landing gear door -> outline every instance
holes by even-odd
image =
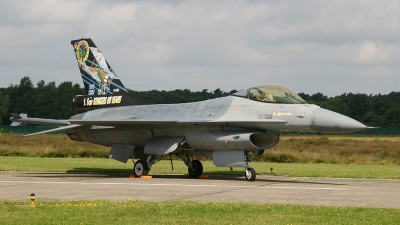
[[[184,137],[182,136],[168,136],[166,137],[154,137],[149,140],[146,144],[144,149],[144,153],[150,155],[165,155],[170,153],[176,150],[178,146],[179,143],[183,141]]]
[[[245,156],[244,151],[214,151],[213,155],[212,153],[212,157],[214,164],[218,167],[246,167]]]

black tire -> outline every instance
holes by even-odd
[[[245,174],[246,180],[249,181],[254,181],[256,177],[256,173],[254,169],[252,168],[247,168]]]
[[[193,169],[192,170],[189,166],[188,168],[188,172],[190,177],[197,177],[203,174],[203,167],[202,163],[198,160],[192,160],[192,165]]]
[[[147,175],[149,171],[148,166],[148,165],[147,161],[143,160],[138,160],[134,165],[133,172],[134,170],[134,175],[137,177],[141,177],[143,175]]]

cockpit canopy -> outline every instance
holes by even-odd
[[[302,104],[307,103],[303,99],[292,91],[284,87],[275,85],[267,85],[263,86],[253,87],[246,90],[243,90],[231,95],[246,98],[253,100],[263,102],[273,103],[288,104]]]

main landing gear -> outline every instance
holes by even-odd
[[[134,175],[137,177],[141,177],[143,175],[147,175],[149,171],[149,166],[146,160],[139,160],[135,163],[134,164],[134,169],[133,167]]]
[[[203,173],[203,167],[202,163],[198,160],[194,160],[189,156],[185,155],[187,156],[180,156],[180,157],[188,167],[188,172],[190,177],[197,177],[202,175]]]
[[[162,159],[161,158],[157,159],[153,156],[148,156],[150,157],[146,160],[141,159],[135,162],[133,170],[136,177],[140,177],[144,175],[148,175],[149,172],[153,164],[154,164],[158,161]],[[188,167],[188,172],[190,177],[198,177],[202,175],[203,173],[203,167],[202,163],[198,160],[193,160],[191,156],[185,155],[178,155],[184,162]],[[254,169],[250,167],[249,163],[250,163],[252,159],[249,156],[247,151],[245,154],[245,177],[247,181],[254,181],[256,178],[256,173]]]
[[[135,176],[138,177],[144,176],[148,174],[151,169],[151,166],[163,158],[159,158],[149,155],[151,156],[148,156],[147,160],[141,159],[135,162],[134,164],[133,171]]]
[[[163,158],[156,159],[154,156],[148,156],[150,157],[146,160],[141,159],[135,162],[134,165],[133,170],[134,174],[136,177],[140,177],[144,175],[148,175],[149,172],[153,164],[154,164]],[[203,167],[202,163],[198,160],[193,160],[192,157],[191,157],[187,155],[183,156],[184,155],[179,155],[179,156],[184,162],[188,167],[188,172],[190,177],[197,177],[202,175],[203,173]]]

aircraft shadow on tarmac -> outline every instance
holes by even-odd
[[[123,169],[117,169],[91,168],[76,168],[72,170],[68,170],[65,174],[64,172],[34,173],[29,173],[28,176],[32,176],[44,178],[55,178],[53,177],[62,178],[62,177],[69,178],[73,177],[86,178],[103,178],[107,179],[118,178],[130,178],[132,174],[131,170]],[[189,174],[149,174],[155,179],[175,179],[212,180],[222,180],[231,181],[235,180],[240,181],[246,181],[245,177],[241,175],[235,174],[227,174],[227,172],[215,171],[207,171],[203,174],[208,174],[208,178],[192,178],[187,175]],[[262,174],[263,175],[257,175],[257,180],[253,181],[253,183],[274,183],[313,184],[318,185],[322,184],[335,185],[341,186],[346,184],[341,183],[323,182],[314,181],[306,180],[290,180],[274,179],[274,176]]]

